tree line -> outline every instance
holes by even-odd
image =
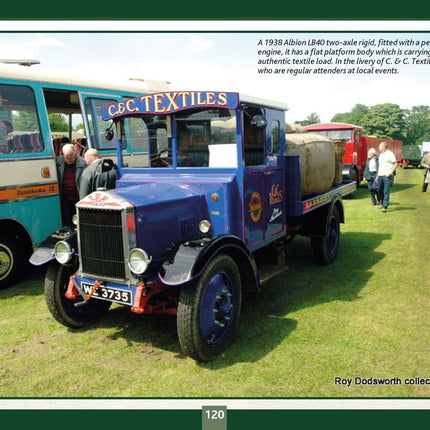
[[[398,104],[384,103],[369,107],[362,104],[356,104],[350,112],[340,113],[334,115],[330,122],[339,122],[357,125],[362,127],[365,134],[369,136],[391,139],[401,140],[405,144],[420,145],[424,141],[430,141],[430,107],[425,105],[414,106],[410,109],[401,109]],[[296,121],[297,124],[308,125],[321,122],[317,113],[312,113],[303,121]]]

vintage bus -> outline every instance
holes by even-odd
[[[113,82],[93,81],[65,75],[54,76],[39,72],[33,67],[5,64],[0,64],[0,288],[13,284],[19,274],[23,272],[33,247],[62,225],[59,192],[55,159],[65,141],[73,142],[80,156],[89,147],[97,148],[102,156],[116,159],[115,139],[106,139],[105,132],[111,126],[101,119],[101,108],[109,104],[126,100],[141,94],[168,90],[168,82],[149,80],[135,80]],[[124,147],[124,161],[130,166],[140,166],[148,156],[146,147]],[[51,125],[59,118],[65,130],[59,132]],[[84,124],[80,132],[74,130],[77,124]]]

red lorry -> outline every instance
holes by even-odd
[[[372,148],[378,149],[379,144],[384,141],[388,143],[390,150],[395,154],[397,162],[401,164],[403,159],[402,156],[402,148],[403,142],[399,140],[387,139],[364,136],[362,127],[345,123],[323,123],[306,126],[306,129],[311,132],[326,136],[332,139],[345,139],[345,152],[343,160],[343,178],[356,181],[358,185],[362,181],[366,162],[368,150]]]

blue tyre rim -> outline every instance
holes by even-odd
[[[336,251],[338,247],[339,239],[339,232],[338,227],[339,229],[338,223],[336,217],[333,216],[330,221],[329,235],[328,238],[328,249],[330,254],[334,254]]]
[[[218,272],[211,277],[207,283],[204,291],[201,303],[200,324],[202,335],[207,344],[215,346],[223,342],[230,331],[234,320],[235,308],[235,301],[233,287],[233,281],[227,273],[223,272]]]

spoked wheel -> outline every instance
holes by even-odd
[[[67,327],[76,328],[84,326],[87,323],[95,319],[104,313],[109,309],[111,302],[97,299],[91,299],[84,305],[76,307],[75,304],[83,301],[83,297],[75,300],[66,298],[65,294],[67,290],[70,276],[74,273],[73,269],[62,265],[55,261],[53,261],[48,268],[45,279],[45,284],[44,289],[46,302],[49,310],[52,315],[58,322]]]
[[[184,352],[197,361],[202,362],[213,360],[227,348],[231,342],[238,324],[241,302],[241,283],[239,271],[236,264],[232,258],[226,255],[219,255],[210,262],[196,283],[190,283],[182,288],[179,300],[177,320],[179,342]]]
[[[336,206],[334,206],[331,211],[328,222],[328,234],[324,237],[311,237],[311,244],[313,251],[315,261],[321,264],[329,264],[335,261],[337,256],[340,238],[340,219],[338,210]]]

